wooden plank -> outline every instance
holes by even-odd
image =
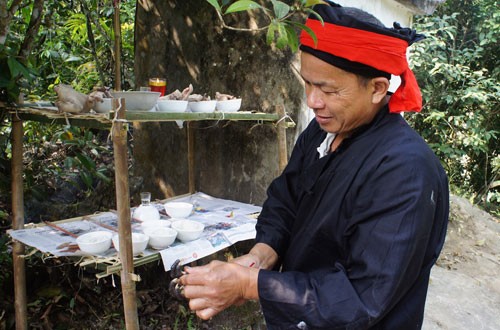
[[[156,122],[181,120],[186,121],[201,121],[205,120],[218,121],[230,120],[239,121],[276,121],[281,117],[276,113],[250,112],[242,112],[224,113],[220,112],[200,113],[187,112],[179,113],[160,112],[156,111],[151,112],[147,111],[132,111],[128,110],[125,115],[125,119],[130,122]],[[15,108],[10,111],[21,119],[65,125],[69,122],[71,125],[84,127],[99,128],[109,128],[116,113],[112,112],[105,114],[95,114],[91,113],[83,114],[62,114],[48,108],[37,108],[34,103],[32,107]]]
[[[275,121],[279,119],[278,114],[268,113],[240,112],[228,113],[215,112],[207,113],[194,113],[190,112],[178,113],[139,111],[127,111],[126,118],[129,121],[138,122],[157,121],[170,121],[179,120],[190,121],[213,120],[237,120],[260,121]]]
[[[120,263],[115,264],[111,265],[105,265],[97,263],[95,267],[104,271],[95,275],[98,278],[102,278],[122,271],[122,264]],[[161,261],[161,255],[159,252],[157,253],[146,256],[134,258],[133,263],[134,267],[136,267],[150,263],[156,261]]]

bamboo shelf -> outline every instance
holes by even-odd
[[[249,121],[272,122],[277,122],[280,118],[279,113],[268,113],[253,111],[222,113],[224,112],[211,112],[205,113],[183,112],[176,113],[153,111],[126,111],[125,116],[125,120],[129,122],[169,122],[178,120],[187,121]],[[106,114],[93,113],[81,114],[63,114],[59,113],[52,107],[45,103],[40,105],[35,104],[25,104],[21,107],[11,108],[10,111],[12,115],[24,120],[31,120],[46,123],[65,124],[69,123],[75,126],[98,128],[107,128],[111,126],[115,113],[111,112]]]
[[[49,103],[39,103],[29,104],[25,103],[21,106],[8,108],[12,121],[12,205],[13,215],[12,230],[24,229],[23,166],[22,162],[23,148],[23,121],[26,120],[52,124],[57,124],[106,129],[111,129],[114,148],[114,156],[117,212],[119,220],[118,229],[120,237],[119,262],[100,265],[104,271],[97,276],[106,276],[113,273],[120,272],[120,276],[125,317],[125,322],[127,330],[138,329],[135,283],[137,278],[134,272],[134,267],[161,259],[159,253],[140,258],[133,258],[131,243],[131,214],[128,178],[128,162],[127,135],[129,131],[129,123],[187,121],[255,121],[260,123],[267,122],[277,125],[279,170],[283,170],[287,162],[286,128],[295,125],[288,121],[283,107],[277,105],[275,113],[265,113],[256,111],[227,113],[216,112],[208,113],[177,113],[130,111],[121,110],[117,112],[112,111],[108,114],[84,114],[78,115],[58,113],[56,108]],[[17,329],[27,329],[27,304],[25,264],[25,246],[21,242],[13,240],[13,262],[16,322]],[[188,123],[188,142],[189,192],[194,193],[194,131]],[[117,109],[117,100],[113,107]]]

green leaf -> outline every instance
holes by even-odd
[[[283,23],[279,23],[278,26],[278,37],[276,42],[276,46],[280,49],[281,49],[285,48],[288,44],[288,36],[285,24]]]
[[[89,157],[83,154],[77,154],[76,156],[81,163],[86,169],[91,170],[95,169],[96,166],[95,165],[94,161]]]
[[[225,12],[225,14],[243,11],[256,9],[258,8],[262,8],[259,4],[253,1],[249,0],[239,0],[230,5]]]
[[[277,32],[278,28],[278,23],[275,21],[273,21],[269,26],[267,31],[266,40],[267,44],[269,45],[273,43],[275,38],[275,33]]]
[[[289,23],[305,31],[310,35],[313,40],[315,44],[315,47],[317,44],[317,37],[314,32],[311,28],[303,24],[298,22],[290,21]]]
[[[324,21],[322,17],[315,11],[312,9],[305,9],[305,11],[308,15],[312,15],[316,17],[322,24],[323,25],[324,25]]]
[[[70,169],[73,168],[74,164],[75,164],[74,160],[75,159],[71,157],[67,157],[64,161],[66,168]]]
[[[8,65],[11,75],[11,77],[16,78],[19,76],[21,76],[29,80],[31,80],[30,73],[29,71],[23,64],[18,61],[13,57],[8,57],[7,60]]]
[[[209,4],[213,6],[218,12],[221,12],[221,8],[217,0],[206,0]]]
[[[89,173],[85,172],[80,172],[80,177],[84,183],[88,188],[92,188],[92,177]]]
[[[306,0],[305,5],[306,8],[311,7],[318,4],[325,4],[327,3],[323,0]]]
[[[110,177],[106,175],[106,169],[102,170],[102,171],[100,170],[95,173],[95,175],[96,177],[107,183],[111,182],[111,178]]]
[[[287,25],[286,28],[288,41],[288,45],[292,51],[292,52],[296,52],[298,49],[299,44],[299,40],[296,31],[289,25]]]
[[[73,55],[69,56],[69,57],[65,59],[65,62],[77,62],[82,60],[82,58],[78,56]]]
[[[274,12],[277,19],[281,19],[285,17],[290,11],[290,6],[287,4],[280,1],[275,0],[271,0],[273,5]]]

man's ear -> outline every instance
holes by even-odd
[[[383,101],[387,94],[388,88],[389,90],[390,83],[388,79],[384,77],[376,77],[371,80],[372,90],[372,103],[377,104]]]

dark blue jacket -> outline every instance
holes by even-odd
[[[385,107],[371,123],[360,128],[349,138],[344,140],[337,150],[322,158],[318,157],[317,148],[327,135],[314,119],[298,139],[286,169],[269,187],[267,198],[257,224],[257,241],[270,245],[280,256],[280,265],[273,271],[261,270],[258,279],[259,298],[268,329],[421,329],[430,272],[443,246],[448,219],[449,203],[448,181],[440,162],[422,138],[409,126],[401,115],[389,113]]]

